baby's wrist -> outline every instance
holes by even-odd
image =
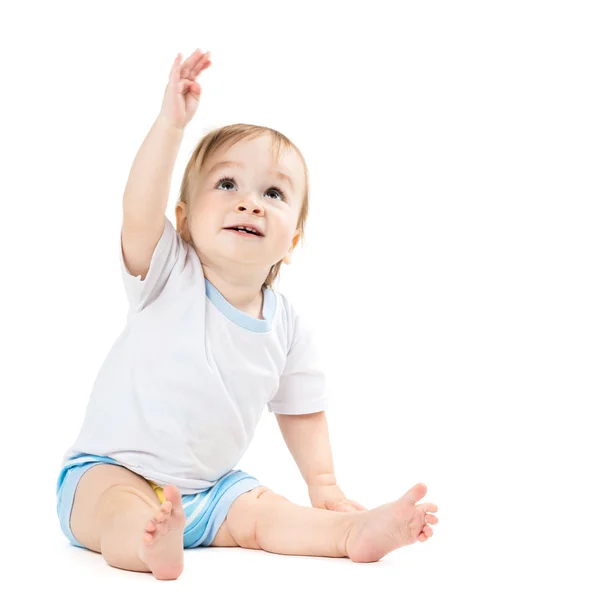
[[[320,473],[307,478],[306,482],[309,488],[334,486],[337,485],[336,476],[332,473]]]
[[[181,126],[175,123],[165,115],[160,112],[156,120],[156,124],[165,130],[170,131],[174,133],[179,135],[183,135],[186,126]]]

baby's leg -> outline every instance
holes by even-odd
[[[428,513],[437,512],[437,507],[431,503],[415,504],[426,495],[426,485],[418,484],[398,500],[369,511],[346,513],[297,506],[263,487],[257,488],[240,496],[232,505],[213,545],[227,545],[227,538],[241,547],[267,550],[274,553],[334,557],[348,557],[357,562],[375,562],[395,549],[418,541],[425,541],[434,534],[430,525],[437,523],[437,516]]]
[[[151,572],[159,579],[176,579],[183,571],[183,532],[186,523],[179,492],[172,485],[165,488],[166,501],[162,506],[151,486],[141,477],[125,468],[108,464],[100,464],[89,469],[81,478],[75,495],[70,524],[74,537],[86,548],[101,553],[109,565],[131,571]]]

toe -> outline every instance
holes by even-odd
[[[422,503],[417,505],[417,507],[425,512],[429,513],[433,513],[438,512],[438,506],[432,503]]]
[[[425,496],[427,492],[427,488],[425,484],[419,483],[412,488],[406,492],[402,498],[406,500],[412,504],[415,504]]]
[[[165,504],[168,504],[170,507],[169,516],[172,517],[179,518],[184,514],[184,510],[182,502],[182,498],[180,493],[178,489],[173,486],[165,486]]]
[[[182,502],[181,495],[179,491],[176,487],[171,485],[168,485],[164,487],[165,501],[169,501],[172,506],[172,510],[176,511],[182,508]]]

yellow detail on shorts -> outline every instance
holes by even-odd
[[[165,498],[163,488],[159,486],[151,480],[147,480],[150,485],[151,485],[157,496],[161,504],[165,502]]]

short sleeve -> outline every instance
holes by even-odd
[[[167,217],[165,217],[164,230],[153,252],[149,269],[143,281],[140,275],[134,276],[128,270],[124,259],[122,243],[120,243],[120,259],[121,271],[126,294],[130,308],[130,313],[141,311],[155,300],[161,293],[170,277],[182,249],[182,240]]]
[[[293,341],[287,357],[284,369],[280,377],[279,387],[275,395],[268,404],[269,412],[292,415],[299,414],[308,414],[325,410],[328,404],[328,395],[325,377],[313,336],[300,317],[296,316],[295,323]]]

